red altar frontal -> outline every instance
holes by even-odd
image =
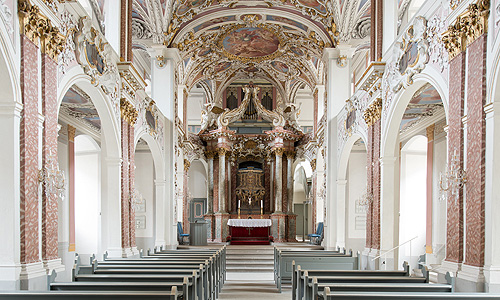
[[[272,239],[270,234],[272,223],[271,219],[229,219],[228,222],[230,236],[228,237],[228,241],[233,245],[269,245]]]

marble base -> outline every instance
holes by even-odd
[[[445,277],[447,272],[449,272],[456,275],[461,268],[461,264],[444,260],[443,262],[442,260],[441,266],[437,269],[438,277],[438,282],[441,283],[446,284],[447,282],[446,278]]]
[[[36,291],[40,291],[47,290],[47,273],[45,268],[42,262],[35,262],[37,263],[25,264],[21,265],[21,272],[19,277],[20,285],[20,289],[23,290]]]
[[[500,293],[500,266],[486,266],[484,269],[484,274],[486,283],[485,286],[485,291],[491,293]]]
[[[486,285],[483,269],[482,267],[478,267],[462,264],[461,270],[458,272],[456,280],[456,292],[485,292],[485,283]]]
[[[230,218],[230,215],[226,213],[216,213],[214,214],[215,218],[215,242],[226,242],[227,238],[229,234],[229,229],[227,223],[227,222]]]
[[[287,215],[286,222],[286,232],[287,232],[286,236],[287,242],[297,242],[296,237],[296,219],[297,215],[291,213]]]
[[[273,213],[271,216],[272,224],[272,228],[271,232],[275,242],[281,243],[282,242],[286,242],[287,237],[286,236],[286,227],[285,229],[286,219],[287,215],[283,213]]]
[[[126,258],[134,256],[134,254],[132,250],[132,248],[123,248],[122,251],[122,256],[120,257],[125,258]]]
[[[207,242],[212,242],[215,240],[214,231],[214,224],[215,226],[214,218],[214,214],[206,214],[204,217],[205,221],[207,224]]]

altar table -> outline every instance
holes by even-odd
[[[236,245],[267,245],[271,242],[270,231],[273,222],[269,219],[229,219],[228,223],[230,235],[229,240],[231,244]]]

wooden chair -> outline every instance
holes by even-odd
[[[181,222],[178,222],[177,226],[178,232],[178,238],[179,244],[184,244],[184,238],[186,237],[188,238],[188,242],[189,244],[189,240],[190,234],[183,233],[183,230]]]
[[[315,234],[308,234],[309,240],[310,238],[310,243],[313,244],[320,245],[322,241],[323,237],[323,222],[319,222],[318,225],[317,229]]]

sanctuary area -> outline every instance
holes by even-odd
[[[185,300],[246,299],[500,299],[500,216],[500,156],[500,15],[500,0],[0,0],[0,278],[0,299],[181,299]]]

